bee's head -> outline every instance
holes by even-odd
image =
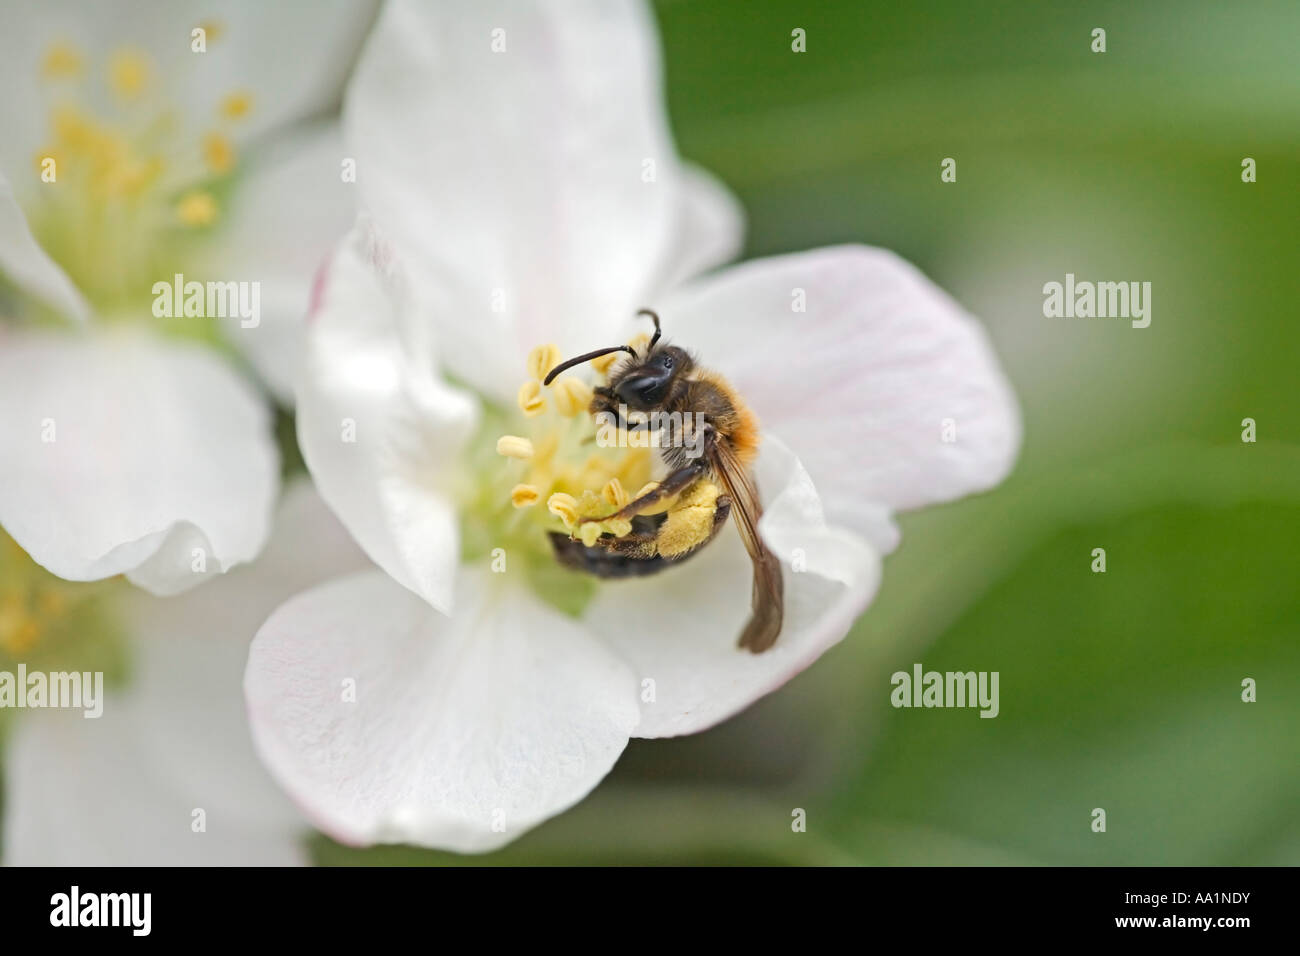
[[[609,387],[619,399],[631,409],[639,411],[651,411],[665,400],[678,376],[685,374],[694,364],[687,352],[679,347],[668,345],[658,346],[661,333],[659,317],[652,311],[644,309],[637,312],[653,318],[655,331],[643,355],[628,345],[609,347],[575,357],[551,369],[542,384],[549,385],[559,373],[575,365],[618,351],[623,351],[632,356],[632,360],[619,369],[610,380]]]
[[[620,400],[631,409],[639,411],[648,411],[660,406],[668,396],[677,377],[688,371],[691,364],[690,356],[678,346],[663,346],[650,351],[644,360],[627,363],[610,381],[610,388]]]

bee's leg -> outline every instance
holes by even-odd
[[[599,517],[588,517],[581,519],[583,523],[591,521],[605,521],[618,518],[629,519],[639,514],[642,510],[682,491],[704,474],[707,468],[702,460],[696,460],[680,468],[669,475],[654,488],[612,514]]]
[[[650,420],[637,423],[631,423],[621,414],[620,401],[612,390],[605,386],[598,386],[593,389],[593,398],[589,407],[589,412],[593,415],[608,414],[614,417],[616,426],[619,430],[634,432],[644,431],[650,428]]]

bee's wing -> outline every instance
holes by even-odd
[[[753,565],[752,615],[739,640],[739,645],[755,653],[763,652],[772,646],[781,631],[783,617],[783,580],[780,562],[763,543],[757,527],[762,511],[761,502],[749,471],[736,457],[726,438],[716,437],[708,444],[710,465],[732,499],[732,514]]]

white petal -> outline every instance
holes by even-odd
[[[397,0],[386,5],[350,85],[344,111],[346,136],[359,161],[358,177],[365,203],[435,296],[445,361],[458,377],[501,400],[512,397],[530,347],[553,341],[565,352],[595,348],[625,328],[667,262],[679,205],[681,172],[663,112],[655,30],[645,6],[628,0],[593,0],[564,4],[495,0],[455,6]]]
[[[30,712],[17,722],[9,756],[4,844],[6,863],[21,865],[280,865],[305,862],[301,841],[309,827],[258,762],[249,734],[241,686],[249,641],[265,615],[297,589],[365,565],[364,557],[304,480],[288,489],[267,548],[257,562],[176,599],[154,600],[135,593],[121,611],[133,641],[132,680],[126,692],[110,695],[98,719],[83,719],[81,711]],[[205,832],[192,830],[195,809],[204,810]]]
[[[829,519],[869,535],[885,551],[893,545],[879,533],[882,506],[903,510],[952,499],[997,485],[1011,469],[1020,442],[1020,420],[1016,401],[980,326],[917,269],[886,250],[845,246],[748,262],[699,282],[661,309],[666,333],[697,352],[702,362],[723,372],[753,406],[767,431],[777,433],[797,455],[817,483]],[[944,440],[949,420],[956,440]]]
[[[651,285],[654,292],[671,290],[681,282],[702,274],[735,258],[743,247],[745,227],[745,213],[738,200],[723,183],[710,173],[696,166],[688,165],[684,167],[670,257],[661,277]]]
[[[88,306],[67,275],[44,251],[33,236],[8,180],[0,172],[0,282],[7,280],[19,290],[28,293],[67,317],[85,323],[89,313]],[[8,318],[9,306],[0,298],[0,319]]]
[[[278,458],[265,408],[253,390],[218,357],[201,348],[130,334],[0,333],[0,442],[6,458],[0,469],[0,524],[41,565],[69,580],[94,580],[122,573],[154,593],[175,593],[255,556],[265,542],[278,481]]]
[[[735,646],[750,612],[752,566],[737,533],[729,525],[719,538],[681,566],[644,579],[612,583],[602,589],[584,619],[593,632],[602,634],[631,662],[642,687],[653,680],[654,701],[641,703],[642,716],[636,737],[660,737],[694,733],[724,720],[788,681],[841,639],[874,595],[879,581],[879,557],[855,533],[825,525],[816,489],[799,462],[779,441],[767,437],[755,473],[766,507],[759,531],[783,565],[786,621],[774,647],[758,656]]]
[[[253,109],[234,130],[242,140],[252,140],[277,126],[317,114],[335,104],[377,5],[369,0],[299,0],[272,4],[257,0],[228,0],[203,8],[192,4],[129,0],[89,4],[75,0],[43,0],[39,4],[7,3],[3,10],[5,29],[0,32],[0,88],[26,92],[0,99],[0,166],[14,178],[25,196],[35,153],[47,143],[49,103],[61,101],[64,88],[41,80],[41,62],[54,42],[73,43],[86,56],[86,82],[93,103],[107,100],[107,63],[118,50],[135,50],[149,58],[155,75],[148,105],[171,105],[197,132],[217,122],[220,99],[239,90],[253,95]],[[192,52],[192,29],[214,20],[221,30],[208,38],[206,52]],[[39,95],[45,86],[53,89],[53,97]],[[32,175],[33,189],[41,186]]]
[[[208,279],[258,282],[261,321],[233,319],[223,325],[229,339],[245,354],[282,403],[290,406],[303,349],[303,327],[314,277],[331,251],[352,227],[356,212],[356,185],[342,180],[343,147],[337,122],[325,122],[288,130],[255,158],[235,189],[226,211],[226,227],[211,246],[206,266]]]
[[[477,406],[468,395],[444,385],[435,374],[427,320],[413,309],[402,266],[389,246],[362,221],[342,244],[319,280],[317,301],[306,326],[307,350],[297,395],[299,443],[320,492],[372,559],[396,579],[440,609],[450,610],[460,546],[455,511],[449,493],[460,451],[477,422]]]
[[[343,578],[301,595],[279,609],[258,633],[251,650],[245,684],[255,742],[268,767],[320,829],[349,845],[399,841],[463,852],[485,851],[502,845],[584,797],[613,766],[637,721],[636,687],[629,669],[580,625],[496,576],[464,574],[456,615],[442,616],[379,573]]]

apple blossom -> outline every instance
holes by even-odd
[[[677,158],[661,103],[658,52],[649,13],[637,3],[423,5],[397,0],[386,6],[350,83],[343,112],[348,149],[358,157],[364,216],[320,273],[297,394],[299,442],[321,494],[380,569],[328,582],[285,603],[258,631],[245,679],[256,747],[272,772],[320,829],[349,844],[400,841],[461,851],[492,850],[580,799],[608,772],[630,738],[694,733],[727,718],[785,682],[839,641],[876,592],[882,556],[898,544],[890,514],[992,487],[1007,474],[1019,446],[1019,412],[980,326],[915,268],[883,250],[848,245],[753,261],[684,283],[731,257],[740,246],[741,214],[720,184]],[[546,532],[565,528],[551,495],[637,486],[649,464],[630,449],[593,449],[587,371],[541,386],[555,359],[628,340],[639,306],[655,307],[669,337],[727,376],[761,419],[764,437],[754,473],[766,508],[758,530],[785,568],[785,624],[774,648],[756,656],[735,647],[750,604],[750,560],[730,528],[683,565],[640,579],[604,583],[556,565]],[[357,701],[341,704],[335,689],[343,676],[356,678]]]

